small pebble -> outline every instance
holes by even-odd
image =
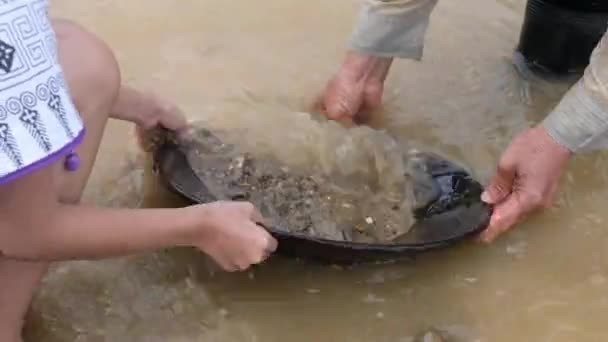
[[[366,217],[365,222],[366,220],[366,223],[370,224],[370,225],[374,223],[374,219],[371,217]]]
[[[383,312],[378,312],[376,315],[377,318],[382,319],[383,319],[385,315],[384,314]]]
[[[310,294],[317,294],[321,292],[319,289],[314,289],[313,288],[305,290]]]
[[[479,279],[472,277],[467,278],[463,279],[468,283],[471,283],[472,284],[477,282],[478,280]]]
[[[375,295],[371,293],[369,293],[363,300],[364,303],[369,303],[367,304],[376,303],[381,303],[385,302],[385,299],[378,297]]]

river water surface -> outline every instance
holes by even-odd
[[[243,274],[221,274],[203,255],[190,250],[167,251],[98,262],[74,262],[55,265],[36,301],[27,328],[28,341],[176,341],[409,341],[428,326],[446,331],[456,341],[603,341],[608,334],[608,259],[605,200],[608,196],[607,155],[599,153],[576,158],[567,169],[556,207],[530,219],[489,247],[472,242],[420,257],[416,261],[387,265],[370,265],[344,269],[278,258]],[[236,110],[264,115],[260,107],[304,111],[339,64],[355,20],[359,3],[352,0],[272,0],[262,1],[182,0],[178,2],[133,0],[53,1],[53,14],[78,21],[105,39],[115,49],[126,82],[139,87],[154,89],[176,100],[190,118],[237,120]],[[524,7],[524,0],[442,0],[434,12],[422,62],[396,61],[388,80],[383,117],[376,122],[398,139],[435,149],[470,166],[483,181],[489,177],[502,150],[517,131],[543,118],[569,85],[522,79],[510,62],[518,38]],[[152,182],[141,184],[142,170],[134,156],[129,125],[111,122],[85,200],[104,205],[154,206],[175,203]],[[288,121],[268,121],[268,132],[290,129]],[[142,188],[151,196],[142,197]]]

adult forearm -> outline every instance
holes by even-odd
[[[574,153],[597,148],[608,148],[606,144],[606,133],[608,130],[608,111],[591,97],[583,82],[578,81],[562,99],[558,106],[546,117],[542,124],[552,138],[561,145],[567,148]]]
[[[547,117],[542,124],[553,138],[559,143],[574,152],[600,148],[604,149],[608,147],[608,34],[605,34],[591,56],[590,62],[582,78],[569,90],[556,107]]]
[[[17,226],[3,228],[12,230],[11,234],[4,234],[2,250],[6,257],[22,260],[43,260],[50,261],[74,259],[93,259],[119,256],[175,246],[187,245],[189,235],[199,220],[187,209],[107,209],[83,206],[61,205],[48,218],[47,222],[22,222]]]
[[[420,60],[422,56],[425,36],[429,21],[430,15],[438,0],[366,0],[363,4],[355,30],[352,37],[350,46],[351,50],[362,54],[390,58],[396,57]]]

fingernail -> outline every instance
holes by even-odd
[[[487,191],[484,191],[481,196],[481,200],[486,203],[491,204],[491,200],[490,196]]]

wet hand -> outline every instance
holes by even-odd
[[[141,101],[139,110],[141,111],[140,121],[137,125],[146,130],[161,126],[170,130],[179,131],[186,129],[188,126],[188,122],[185,116],[179,107],[171,101],[162,98],[156,94],[151,92],[142,93],[143,100]]]
[[[338,72],[327,84],[323,94],[317,102],[316,107],[325,114],[328,119],[335,120],[348,127],[367,119],[367,115],[381,105],[384,81],[389,70],[392,60],[387,58],[380,58],[350,53]]]
[[[528,214],[538,209],[551,206],[556,192],[561,174],[571,154],[569,150],[555,142],[547,133],[544,128],[538,126],[523,132],[513,140],[501,157],[496,174],[494,175],[482,196],[482,201],[494,205],[494,210],[488,227],[481,235],[481,240],[485,242],[491,242],[522,219]]]
[[[348,75],[338,74],[329,81],[327,85],[322,98],[316,105],[318,108],[328,119],[337,121],[348,127],[354,126],[356,122],[361,122],[367,117],[367,113],[371,112],[380,105],[382,93],[382,84],[368,85],[364,81],[353,78]]]
[[[201,217],[205,222],[205,229],[195,236],[195,246],[212,257],[223,269],[230,272],[247,269],[252,265],[265,261],[277,248],[277,241],[259,224],[263,224],[263,218],[251,203],[245,202],[225,202],[221,201],[203,205],[198,207],[201,211]]]
[[[145,150],[150,150],[147,146],[150,140],[149,136],[156,128],[164,128],[169,130],[175,132],[178,139],[183,140],[187,139],[191,134],[191,128],[185,115],[177,105],[170,101],[162,98],[151,92],[139,93],[140,98],[138,99],[136,108],[132,108],[138,112],[138,118],[136,128],[136,133],[139,145]]]

